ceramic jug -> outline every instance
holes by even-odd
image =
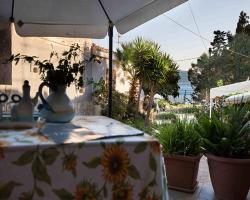
[[[39,92],[38,92],[41,99],[42,103],[43,104],[38,107],[40,113],[40,117],[44,118],[47,122],[58,123],[65,123],[70,122],[73,118],[75,114],[73,106],[69,98],[66,94],[66,85],[60,85],[56,86],[56,88],[52,87],[51,84],[47,83],[48,82],[43,82],[39,87]],[[43,97],[42,90],[44,86],[48,86],[50,90],[49,95],[46,99]]]
[[[33,115],[34,107],[36,106],[38,98],[38,92],[36,95],[33,99],[30,96],[30,88],[29,81],[25,80],[22,88],[23,90],[23,95],[20,99],[18,103],[12,107],[11,112],[11,117],[13,121],[33,121]],[[14,94],[13,97],[15,96]]]

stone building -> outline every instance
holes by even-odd
[[[36,56],[43,60],[48,59],[51,51],[55,51],[59,54],[68,49],[71,44],[77,43],[82,47],[83,53],[82,57],[88,57],[94,54],[99,57],[100,63],[95,62],[91,62],[87,65],[85,73],[86,78],[91,78],[95,81],[98,81],[101,77],[105,80],[108,80],[108,49],[103,48],[93,44],[91,39],[71,38],[53,38],[31,37],[21,37],[16,34],[14,28],[11,24],[7,24],[4,29],[0,29],[0,92],[4,92],[10,95],[16,93],[21,94],[22,85],[24,80],[29,80],[31,87],[31,96],[35,96],[39,86],[41,84],[40,75],[34,72],[33,66],[30,65],[21,61],[16,65],[13,63],[6,63],[5,61],[13,54],[21,53],[20,54]],[[91,86],[86,87],[84,93],[80,93],[72,86],[66,90],[68,95],[74,101],[77,114],[99,114],[92,102],[92,97],[93,87]],[[117,67],[114,58],[113,76],[114,80],[113,87],[121,92],[128,92],[129,84],[125,77],[126,75],[121,68]],[[48,89],[44,89],[45,96],[49,93]],[[9,111],[9,107],[5,105],[4,109]]]

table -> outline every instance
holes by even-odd
[[[36,128],[22,131],[6,130],[0,130],[0,200],[7,199],[19,200],[30,199],[36,200],[41,199],[52,200],[56,199],[67,200],[97,200],[101,199],[114,200],[151,200],[167,199],[166,184],[163,161],[158,141],[152,137],[124,124],[109,118],[99,116],[77,117],[70,126],[76,126],[70,130],[68,126],[64,129],[51,125],[48,130],[48,127],[41,130],[42,134],[38,134]],[[126,133],[126,137],[120,136]]]

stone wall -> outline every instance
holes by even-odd
[[[11,54],[17,54],[17,53],[39,57],[41,60],[48,59],[51,51],[55,51],[59,54],[68,49],[71,44],[78,43],[82,48],[84,53],[83,56],[87,57],[91,56],[91,53],[97,55],[100,59],[100,63],[96,62],[92,62],[87,65],[85,72],[85,77],[98,82],[101,77],[108,82],[108,49],[103,48],[93,44],[90,39],[60,38],[23,37],[19,37],[16,33],[13,25],[11,29],[9,25],[6,29],[0,31],[0,56],[0,61],[4,59],[9,58]],[[34,73],[34,68],[27,63],[20,61],[17,65],[9,63],[10,64],[0,65],[0,91],[4,92],[10,95],[16,93],[22,94],[22,87],[24,80],[29,80],[31,87],[31,96],[34,97],[41,82],[39,73]],[[92,98],[93,86],[87,86],[84,93],[77,92],[73,85],[71,87],[67,89],[67,94],[74,102],[77,114],[100,114],[100,109],[93,105]],[[114,87],[121,92],[127,93],[129,88],[129,82],[126,78],[126,75],[122,69],[118,67],[114,55],[113,62]],[[44,89],[44,93],[45,97],[49,93],[48,89]],[[11,108],[5,106],[5,110],[9,110]]]

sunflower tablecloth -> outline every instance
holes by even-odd
[[[6,130],[0,130],[0,200],[10,199],[17,200],[37,200],[41,199],[52,200],[97,200],[101,199],[114,200],[163,200],[167,199],[165,174],[163,161],[160,150],[160,146],[157,140],[150,136],[117,121],[105,117],[95,116],[90,117],[78,117],[74,124],[60,127],[51,125],[39,131],[43,133],[38,134],[36,129],[31,129],[22,131]]]

